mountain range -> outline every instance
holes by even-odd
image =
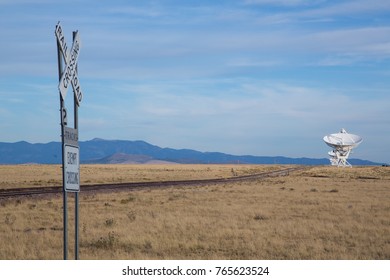
[[[316,165],[328,165],[330,161],[326,158],[292,158],[280,156],[274,156],[233,155],[217,152],[204,152],[188,149],[182,149],[162,148],[143,141],[111,140],[107,140],[96,138],[92,140],[79,142],[80,150],[80,162],[86,164],[100,164],[139,163],[143,164],[164,163],[174,163],[222,164],[234,163],[247,164],[293,164]],[[28,163],[45,164],[60,164],[62,159],[60,142],[52,142],[44,144],[34,144],[23,141],[11,143],[0,142],[0,164],[24,164]],[[381,165],[379,163],[358,159],[350,159],[349,162],[353,165]]]

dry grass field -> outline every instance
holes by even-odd
[[[380,167],[365,167],[341,168],[320,166],[293,173],[288,176],[220,184],[109,193],[80,193],[80,259],[308,259],[390,259],[390,168]],[[62,196],[0,200],[0,259],[62,259]],[[96,166],[82,166],[81,175],[85,183],[170,180],[179,179],[227,177],[277,169],[286,166],[248,165],[135,165]],[[26,187],[36,183],[42,185],[60,185],[61,175],[59,166],[0,166],[0,187],[11,187],[23,182]],[[70,194],[69,205],[69,258],[73,256],[73,202]],[[26,171],[34,167],[36,171]],[[27,173],[30,178],[23,178]]]

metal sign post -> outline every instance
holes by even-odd
[[[78,249],[79,247],[79,208],[80,174],[80,170],[78,134],[78,110],[83,96],[81,91],[77,73],[77,62],[81,44],[78,31],[73,32],[73,43],[69,52],[68,47],[65,40],[60,22],[56,26],[55,33],[57,40],[58,63],[60,103],[61,121],[62,157],[63,183],[63,220],[64,234],[63,232],[64,248],[63,255],[65,260],[67,259],[68,243],[67,226],[68,222],[67,203],[67,198],[68,192],[74,192],[75,196],[75,260],[79,259]],[[67,111],[65,107],[65,98],[70,84],[72,85],[74,96],[74,128],[68,127],[67,115]]]

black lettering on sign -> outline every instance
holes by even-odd
[[[67,184],[79,184],[79,174],[76,172],[66,172],[66,180]]]
[[[65,126],[67,125],[67,112],[65,108],[62,108],[62,121]]]
[[[69,152],[67,152],[67,163],[71,165],[77,165],[78,163],[77,157],[77,153]]]
[[[62,51],[66,62],[67,58],[67,49],[68,49],[63,33],[61,26],[58,24],[57,26],[56,24],[56,28],[55,32],[56,36],[57,37]]]
[[[78,135],[77,133],[73,133],[73,132],[69,130],[65,130],[65,139],[71,141],[77,142],[78,140]]]
[[[67,67],[65,74],[64,80],[63,81],[63,85],[65,89],[67,89],[69,81],[69,70],[68,72],[69,67]]]
[[[82,100],[82,94],[78,78],[76,73],[73,77],[73,80],[74,92],[78,105]]]

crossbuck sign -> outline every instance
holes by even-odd
[[[70,84],[72,85],[75,96],[76,101],[79,106],[82,99],[82,94],[77,74],[77,65],[78,57],[81,45],[78,32],[76,31],[71,49],[68,52],[68,47],[66,43],[62,28],[59,22],[56,26],[55,33],[65,64],[65,68],[59,82],[59,90],[64,101]]]

